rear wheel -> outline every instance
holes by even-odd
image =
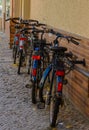
[[[58,98],[56,95],[56,86],[54,81],[53,84],[53,85],[51,93],[50,106],[50,117],[49,115],[50,119],[50,125],[51,127],[55,127],[57,122],[57,119],[59,111],[59,106],[61,103],[61,98]]]
[[[37,103],[37,99],[39,90],[38,88],[40,79],[41,79],[42,75],[42,68],[38,68],[40,67],[40,60],[38,63],[39,65],[37,69],[36,76],[36,81],[31,81],[33,82],[32,91],[32,103],[35,103],[33,104]]]
[[[18,70],[18,74],[20,74],[20,72],[22,64],[22,59],[23,51],[20,51],[19,55],[19,59]]]
[[[59,111],[59,99],[55,97],[56,98],[51,99],[50,104],[50,125],[51,127],[55,127],[57,122],[57,118]]]
[[[31,71],[32,61],[31,57],[32,59],[32,54],[29,55],[28,68],[28,74],[31,74]]]
[[[50,76],[49,74],[44,84],[44,87],[40,88],[39,93],[39,97],[41,102],[45,102],[46,98],[48,94],[50,83],[49,85],[50,81]],[[43,73],[43,72],[47,67],[49,63],[50,60],[49,55],[46,51],[44,56],[43,63],[43,68],[42,75]],[[41,78],[42,78],[42,77],[41,76]]]
[[[13,52],[14,64],[16,64],[16,60],[17,52],[17,47],[14,47],[13,50]]]
[[[50,88],[50,76],[48,76],[45,82],[43,87],[39,89],[39,94],[40,102],[46,103],[48,106],[49,102],[49,98],[50,94],[49,96]]]
[[[32,89],[32,103],[35,104],[36,104],[37,100],[36,101],[37,93],[37,88],[36,83],[33,82]]]

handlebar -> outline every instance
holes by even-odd
[[[69,44],[69,42],[71,42],[75,44],[75,45],[79,45],[80,43],[75,40],[81,41],[80,40],[82,39],[78,39],[74,37],[70,36],[64,36],[63,34],[57,33],[57,36],[55,40],[56,42],[58,39],[59,38],[63,38],[67,40]]]
[[[71,52],[67,52],[66,54],[65,52],[63,58],[64,56],[64,60],[66,57],[68,62],[67,62],[70,66],[74,67],[72,66],[75,66],[75,64],[83,64],[81,65],[86,66],[86,64],[85,59],[81,60],[77,60],[78,57]],[[65,60],[63,61],[65,62]]]
[[[51,33],[57,36],[55,40],[53,41],[57,42],[58,38],[63,38],[67,40],[69,44],[69,42],[71,42],[75,44],[75,45],[79,45],[80,43],[78,41],[82,40],[71,36],[66,36],[60,33],[55,31],[52,29],[51,28],[50,33]]]
[[[20,18],[19,17],[15,17],[13,18],[8,18],[4,21],[15,20],[20,20]]]
[[[8,18],[4,21],[9,21],[10,19],[13,23],[17,24],[20,24],[21,18],[19,17],[16,17],[12,18]],[[18,20],[20,22],[15,21]]]
[[[27,20],[23,20],[23,19],[19,17],[15,17],[13,18],[9,18],[4,21],[9,21],[10,19],[13,23],[18,24],[22,23],[20,24],[26,24],[30,25],[32,23],[36,24],[40,23],[36,20],[31,19]],[[18,21],[19,22],[16,21],[17,19]]]
[[[71,70],[76,69],[76,64],[80,64],[84,66],[85,68],[86,64],[85,59],[81,60],[78,60],[74,59],[76,60],[72,59],[73,56],[74,58],[74,55],[72,55],[72,57],[69,56],[71,55],[67,55],[67,58],[65,55],[66,59],[64,57],[63,60],[64,58],[63,62],[65,63],[65,74],[68,74]]]

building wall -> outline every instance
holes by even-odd
[[[67,30],[66,31],[78,34],[82,36],[89,37],[89,28],[88,30],[89,24],[89,14],[88,16],[89,10],[89,0],[31,0],[31,18],[33,18],[41,20],[43,22],[49,24],[47,25],[52,25],[52,26],[63,30]]]
[[[81,39],[80,43],[82,43],[78,46],[77,46],[70,44],[66,44],[66,42],[62,43],[62,45],[67,47],[69,51],[71,51],[81,59],[85,58],[86,60],[86,67],[84,67],[78,66],[89,73],[89,33],[89,15],[88,17],[89,9],[89,0],[31,0],[31,15],[30,13],[31,19],[36,19],[48,25],[49,25],[55,29],[56,27],[57,31],[60,31],[66,35],[71,35]],[[67,97],[68,96],[70,100],[71,98],[72,103],[85,115],[87,115],[89,118],[89,78],[85,76],[81,73],[75,70],[65,77],[68,78],[68,85],[64,86],[64,91]]]

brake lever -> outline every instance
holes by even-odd
[[[73,39],[69,40],[76,45],[77,45],[81,44]]]

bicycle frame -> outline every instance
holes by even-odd
[[[61,70],[58,63],[56,66],[56,71],[53,65],[51,63],[45,70],[40,81],[39,86],[41,89],[43,88],[46,80],[49,75],[50,72],[52,72],[51,82],[50,87],[50,93],[51,95],[51,90],[53,83],[54,76],[56,76],[56,84],[57,82],[56,86],[56,91],[57,89],[56,93],[57,91],[57,96],[61,96],[62,93],[63,81],[65,74],[64,69]]]
[[[39,55],[32,55],[33,62],[32,69],[32,81],[35,82],[37,81],[36,75],[37,77],[37,71],[39,64],[40,61],[41,63],[41,56]]]
[[[27,39],[28,38],[22,37],[21,36],[19,43],[19,49],[22,50],[24,49],[24,45]]]

